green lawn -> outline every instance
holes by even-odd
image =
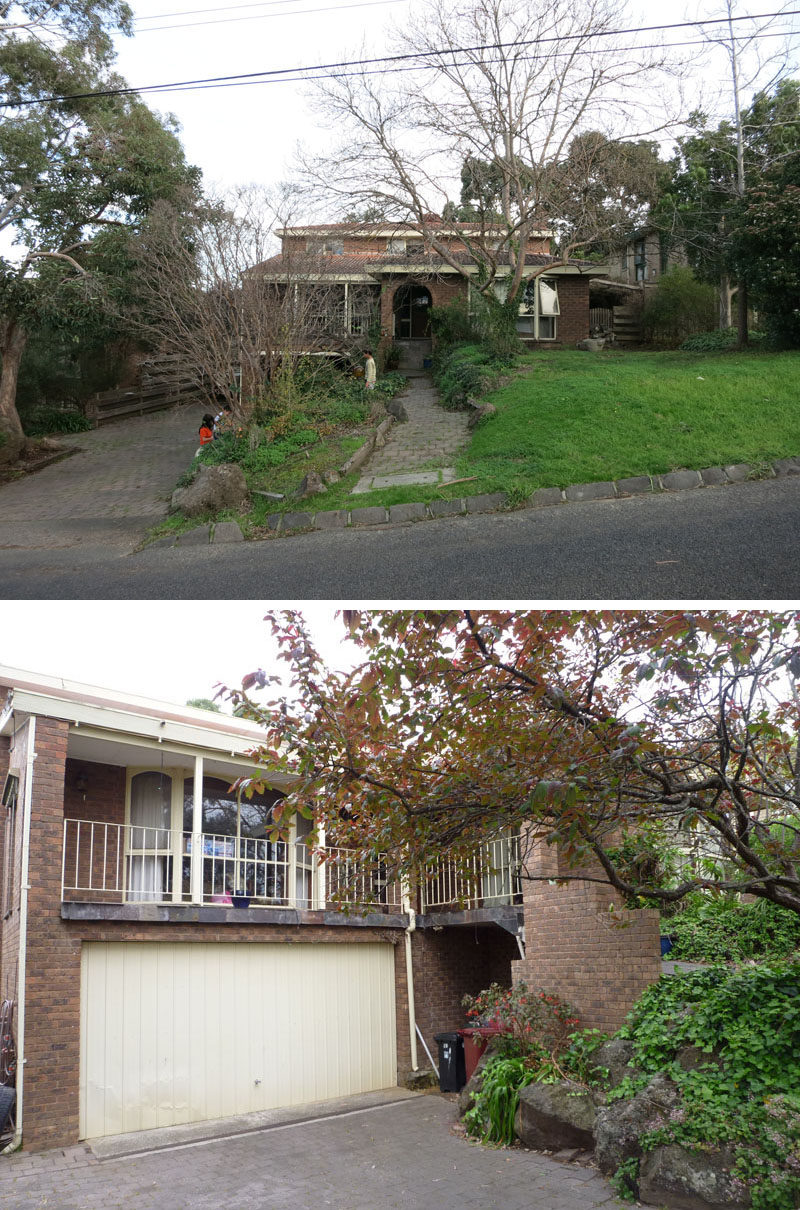
[[[554,351],[521,356],[507,383],[485,397],[498,411],[475,432],[467,449],[457,462],[458,483],[452,486],[393,487],[356,496],[350,494],[362,472],[354,472],[319,496],[300,502],[294,493],[305,473],[339,467],[363,441],[368,428],[353,418],[275,465],[245,466],[250,488],[285,494],[281,501],[254,494],[251,512],[238,518],[248,535],[268,533],[267,516],[277,512],[366,507],[504,491],[519,504],[536,489],[743,462],[759,465],[775,458],[800,455],[800,351],[780,353],[586,352]],[[151,538],[192,528],[200,522],[173,516],[151,531]],[[218,520],[235,518],[226,512]]]
[[[740,462],[761,463],[771,459],[800,454],[800,352],[764,353],[603,352],[599,354],[568,351],[530,354],[520,360],[513,381],[486,396],[498,412],[478,430],[458,466],[460,476],[476,475],[475,491],[511,490],[516,498],[535,489]]]

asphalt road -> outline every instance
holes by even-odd
[[[0,549],[0,594],[5,599],[219,599],[435,601],[456,599],[505,600],[657,601],[668,600],[776,601],[800,597],[800,476],[723,487],[432,521],[397,527],[311,533],[297,537],[205,547],[154,549],[122,557],[101,544],[49,550]]]

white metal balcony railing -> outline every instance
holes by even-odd
[[[435,909],[469,909],[521,904],[521,868],[519,836],[504,836],[482,844],[468,858],[440,860],[425,867],[421,883],[421,908],[423,912]]]
[[[402,910],[401,884],[387,876],[385,863],[339,847],[312,848],[304,844],[245,837],[227,835],[200,833],[197,853],[193,862],[194,834],[160,828],[67,819],[64,823],[62,867],[62,901],[229,904],[234,891],[242,889],[254,907],[329,908],[374,907],[380,910]]]

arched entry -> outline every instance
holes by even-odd
[[[429,290],[421,285],[406,283],[396,290],[393,301],[394,327],[395,338],[399,340],[430,338],[430,311],[432,300]]]

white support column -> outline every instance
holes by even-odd
[[[197,754],[194,765],[192,830],[191,849],[191,900],[193,904],[203,904],[203,856],[202,825],[203,789],[203,757]]]
[[[322,910],[326,908],[326,863],[315,859],[315,868],[312,875],[312,899],[315,895],[313,906]],[[324,849],[326,842],[325,829],[319,829],[317,848]]]

